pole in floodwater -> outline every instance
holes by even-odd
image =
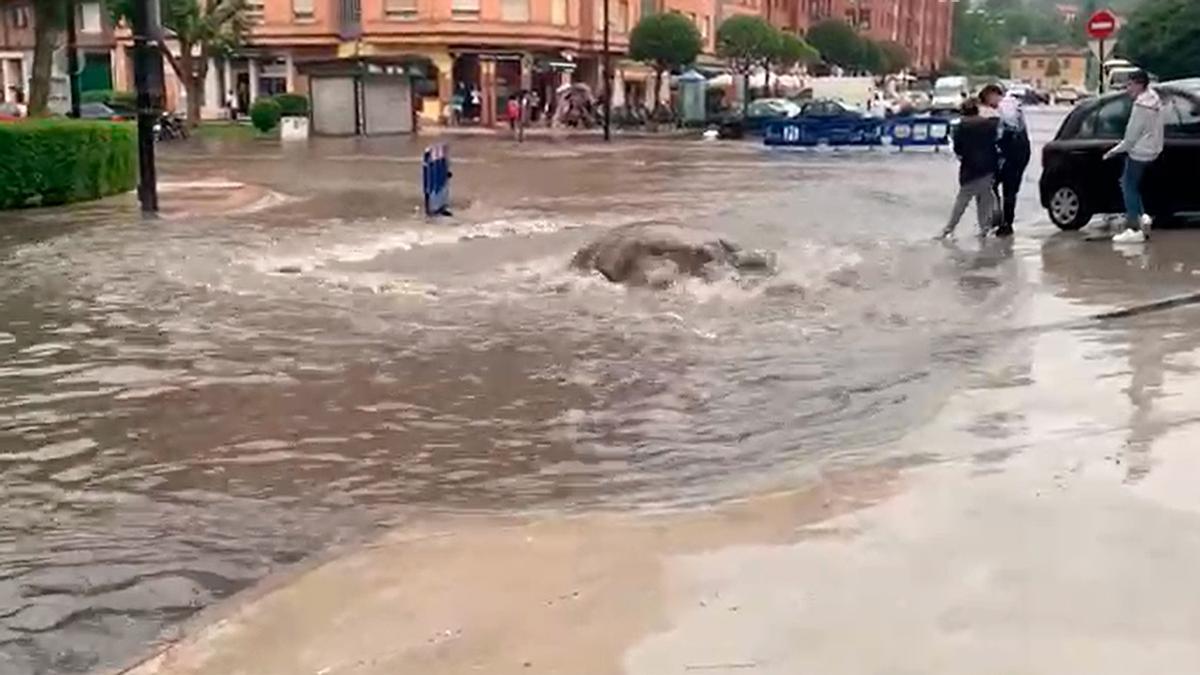
[[[66,54],[69,86],[70,106],[69,116],[78,119],[80,115],[80,89],[79,76],[80,72],[78,60],[77,31],[76,19],[77,3],[73,0],[67,0],[65,10]]]
[[[611,141],[611,126],[610,122],[611,114],[612,79],[610,41],[610,0],[602,0],[603,4],[603,75],[604,79],[603,124],[603,136],[605,141]]]
[[[158,199],[154,141],[154,126],[158,119],[162,103],[162,56],[158,53],[157,40],[161,32],[158,0],[135,0],[133,16],[134,77],[137,100],[137,117],[139,176],[138,195],[143,213],[153,214],[158,212]]]

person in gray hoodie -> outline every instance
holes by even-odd
[[[1112,238],[1114,243],[1143,243],[1150,237],[1151,218],[1145,213],[1141,192],[1142,180],[1147,168],[1162,154],[1164,143],[1164,124],[1162,99],[1150,86],[1150,79],[1147,73],[1140,70],[1131,75],[1126,91],[1135,100],[1123,140],[1105,154],[1104,159],[1108,160],[1120,154],[1126,155],[1124,168],[1120,182],[1126,210],[1126,230]]]

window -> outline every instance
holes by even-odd
[[[1028,59],[1022,59],[1021,62],[1021,68],[1023,69],[1027,69],[1030,67],[1029,64],[1030,63]]]
[[[1200,99],[1193,99],[1174,94],[1169,94],[1164,97],[1164,119],[1166,136],[1173,137],[1200,138]]]
[[[416,20],[418,13],[417,0],[385,0],[384,5],[385,17],[392,20]]]
[[[529,0],[501,0],[501,17],[503,21],[520,22],[525,22],[529,21]]]
[[[263,23],[263,4],[262,0],[248,0],[245,4],[245,16],[247,24],[255,25]]]
[[[292,4],[293,16],[296,21],[311,21],[314,17],[314,0],[292,0]]]
[[[30,8],[27,6],[20,6],[12,8],[11,13],[12,17],[11,22],[14,28],[28,28],[30,24]]]
[[[871,27],[871,14],[870,10],[863,10],[860,14],[860,27],[865,30],[869,30]]]
[[[475,20],[479,18],[480,6],[480,0],[452,0],[452,17],[457,20]]]
[[[568,0],[552,0],[551,9],[551,22],[555,25],[565,25],[567,22],[568,4]]]
[[[1119,139],[1123,136],[1132,110],[1132,99],[1123,96],[1107,103],[1097,110],[1086,117],[1081,124],[1077,138],[1085,138]]]
[[[1045,59],[1037,59],[1036,62],[1036,67],[1039,69],[1043,69],[1046,67],[1046,63]]]
[[[79,5],[79,22],[78,20],[79,31],[85,33],[100,33],[102,29],[100,4],[97,2],[87,2]]]
[[[629,0],[618,0],[616,8],[615,27],[616,32],[625,33],[629,31]]]
[[[710,36],[711,32],[712,21],[711,17],[706,15],[703,18],[702,24],[700,28],[701,32],[701,35],[704,40],[708,40]]]

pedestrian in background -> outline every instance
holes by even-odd
[[[1126,91],[1134,100],[1132,111],[1123,140],[1104,155],[1104,159],[1108,160],[1122,154],[1126,155],[1124,167],[1120,182],[1125,205],[1126,229],[1113,237],[1113,243],[1143,243],[1149,238],[1152,220],[1145,212],[1141,187],[1146,170],[1162,153],[1164,142],[1164,123],[1161,98],[1150,86],[1150,78],[1146,72],[1139,70],[1130,76]]]
[[[998,145],[1000,163],[997,179],[997,194],[1001,207],[998,211],[997,236],[1012,236],[1018,196],[1025,172],[1031,159],[1031,144],[1028,133],[1028,128],[1020,102],[1015,96],[1008,94],[998,84],[989,84],[981,91],[981,97],[988,107],[995,109],[999,120]]]
[[[952,237],[966,210],[973,199],[976,204],[980,236],[985,236],[995,224],[995,207],[994,186],[999,160],[997,145],[998,118],[981,116],[979,102],[975,99],[968,99],[961,105],[962,119],[954,133],[954,150],[960,161],[959,178],[960,188],[948,223],[941,234],[942,239]]]

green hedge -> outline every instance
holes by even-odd
[[[261,132],[264,133],[271,131],[280,123],[281,113],[281,107],[273,98],[260,98],[250,107],[250,115],[253,126]]]
[[[280,107],[282,116],[288,116],[307,117],[308,113],[308,100],[307,96],[300,94],[285,93],[276,95],[273,98]]]
[[[130,124],[73,120],[34,120],[0,125],[0,209],[53,205],[95,199],[133,189],[137,184],[136,129]]]

